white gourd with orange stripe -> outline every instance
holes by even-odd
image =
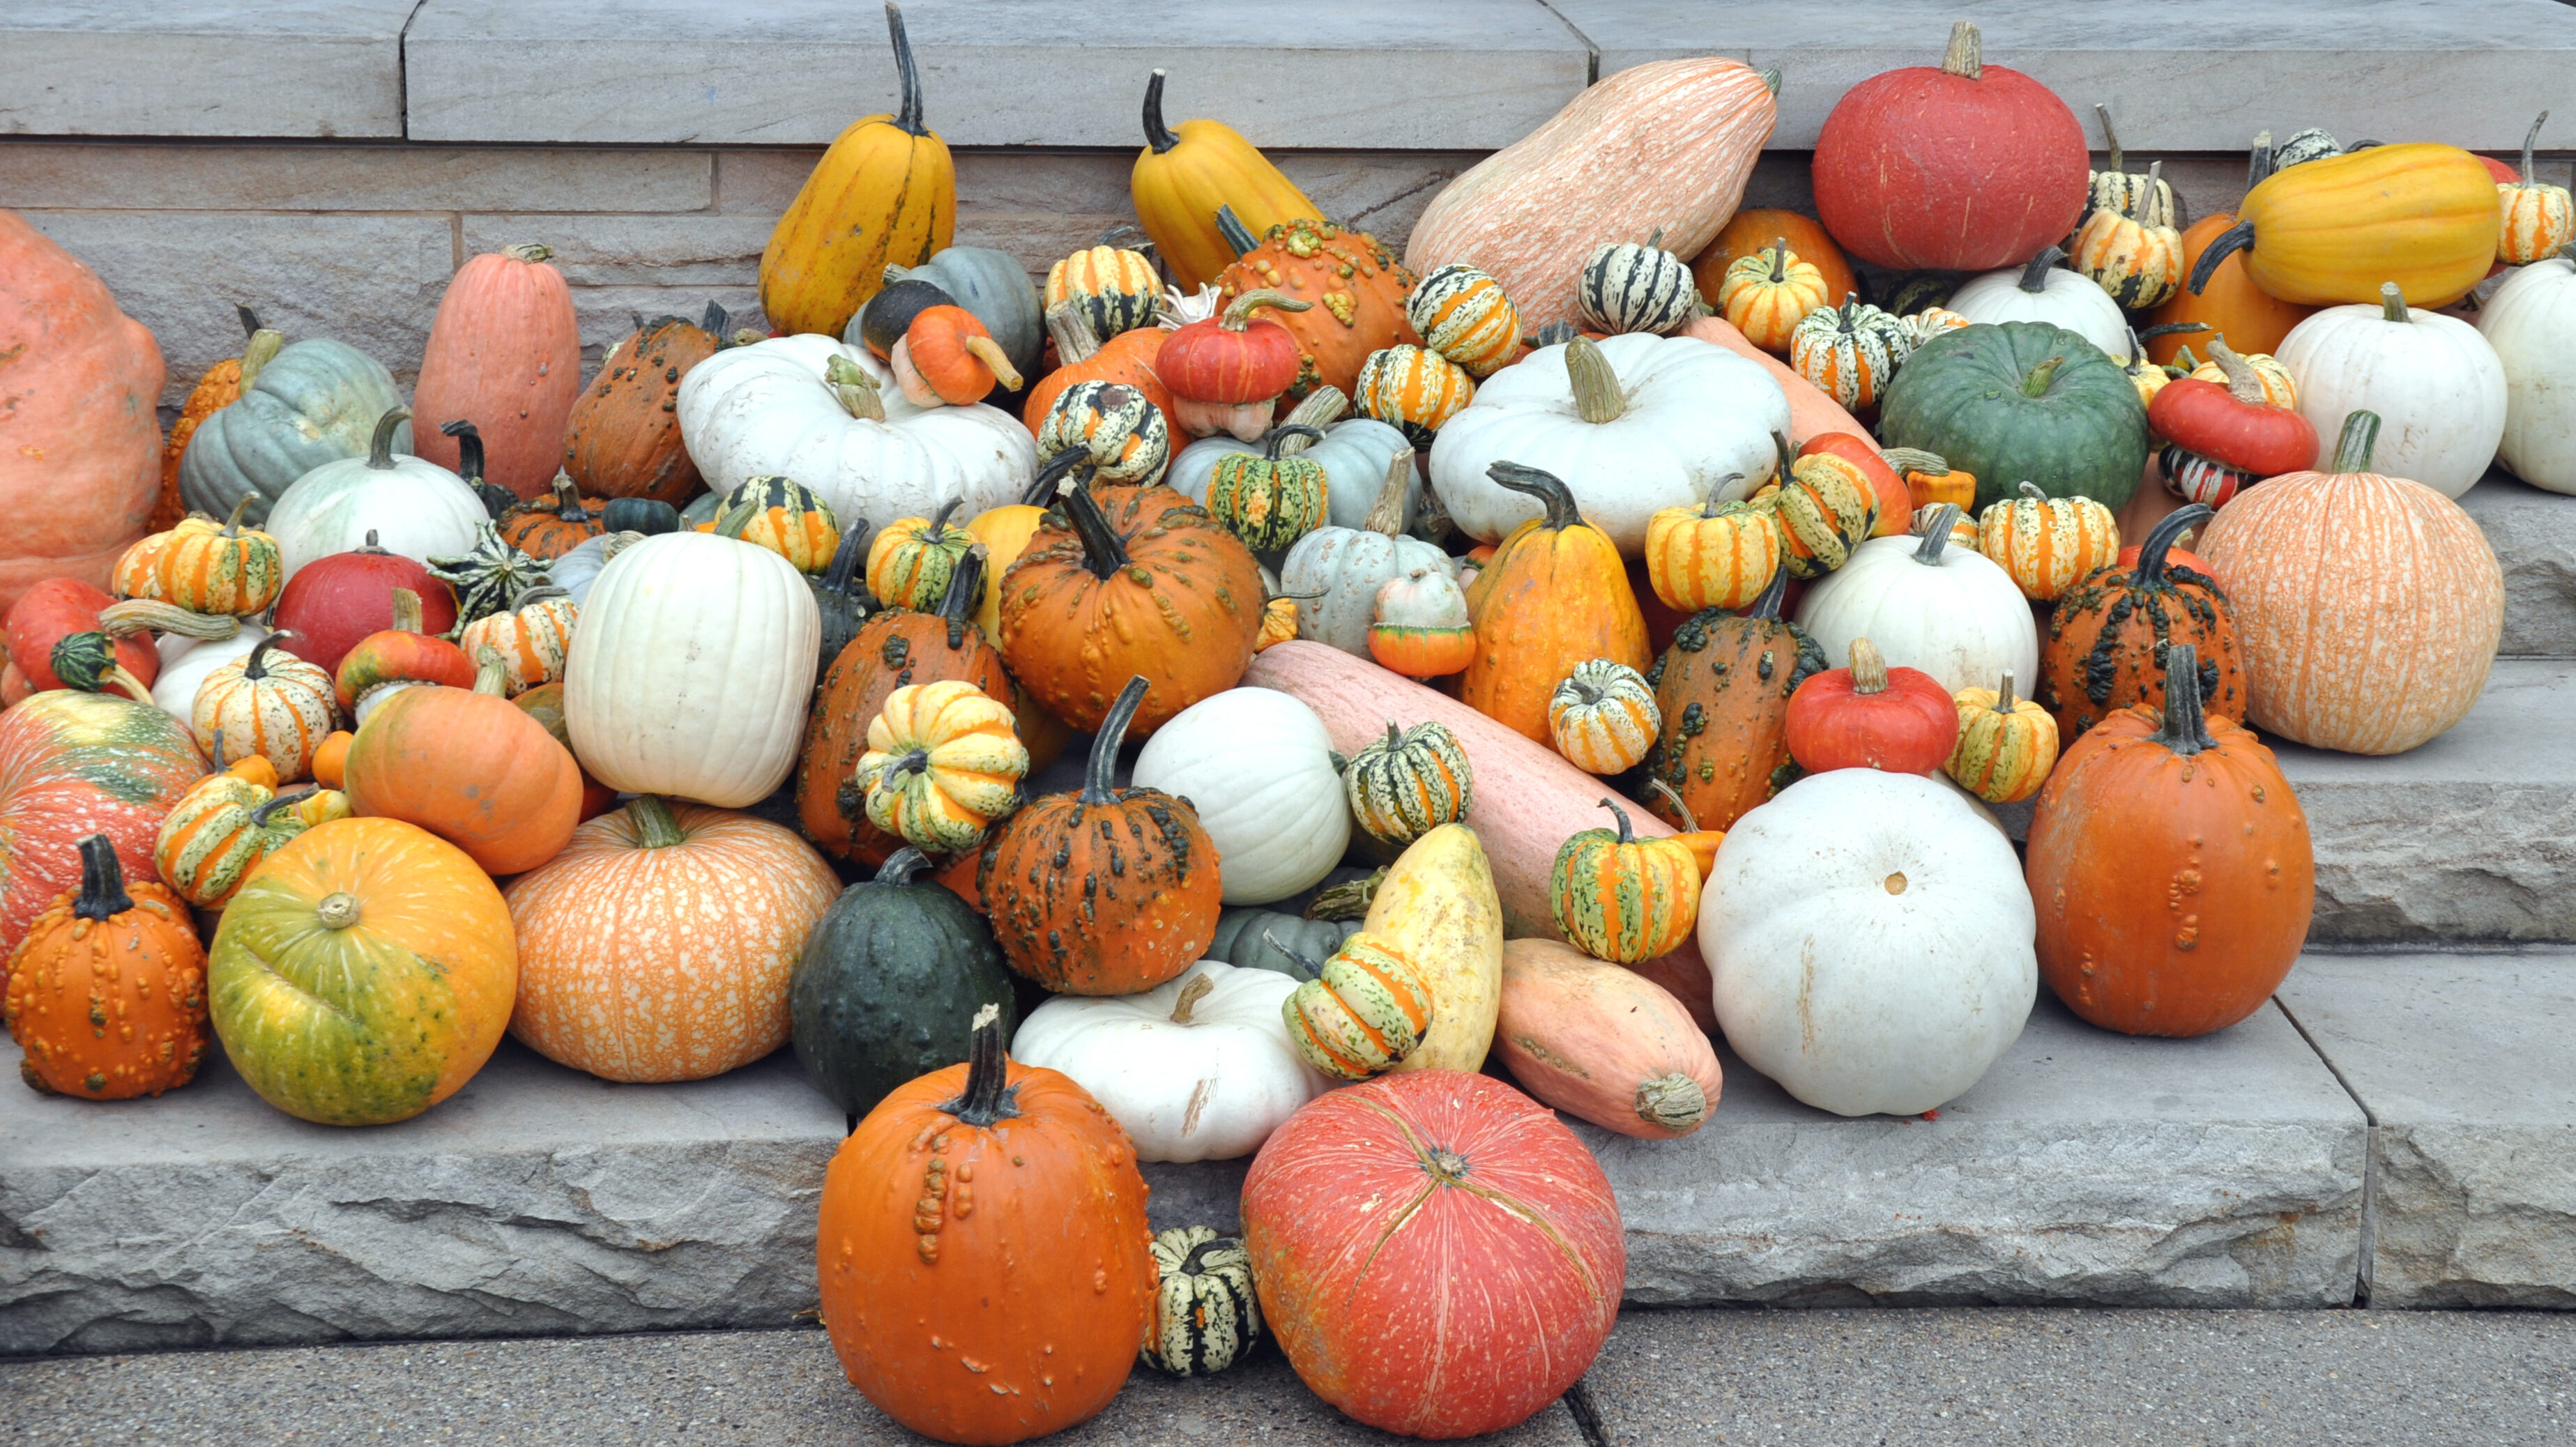
[[[563,588],[547,586],[523,590],[508,611],[487,616],[465,626],[458,642],[468,657],[479,657],[481,649],[490,648],[503,660],[505,691],[511,696],[562,678],[579,610]]]
[[[335,726],[336,696],[332,675],[278,647],[289,634],[267,635],[241,660],[223,665],[207,675],[194,697],[190,724],[199,744],[222,763],[259,755],[268,758],[282,782],[309,778],[312,757]]]

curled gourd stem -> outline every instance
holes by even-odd
[[[1135,714],[1147,695],[1149,682],[1142,674],[1130,678],[1106,715],[1096,734],[1086,764],[1085,783],[1080,798],[1086,804],[1106,804],[1115,802],[1114,776],[1116,757]]]
[[[2400,286],[2393,282],[2383,282],[2379,292],[2383,306],[2383,319],[2392,323],[2405,324],[2411,320]]]
[[[1265,929],[1262,936],[1264,943],[1305,971],[1304,979],[1320,979],[1322,963],[1295,949],[1278,938],[1275,932]]]
[[[1699,832],[1699,826],[1694,814],[1681,794],[1663,779],[1650,777],[1648,781],[1649,788],[1663,797],[1680,814],[1684,832],[1693,833]]]
[[[1018,391],[1025,381],[997,342],[988,335],[973,335],[965,338],[961,344],[963,350],[983,363],[1004,390]]]
[[[936,1107],[966,1125],[984,1129],[1020,1114],[1014,1100],[1015,1090],[1007,1081],[1008,1064],[997,1004],[984,1004],[975,1015],[972,1030],[967,1084],[959,1096]]]
[[[1784,487],[1794,480],[1795,454],[1785,433],[1775,429],[1771,434],[1775,447],[1776,467],[1774,481]]]
[[[470,485],[482,480],[484,469],[484,452],[478,429],[470,420],[457,419],[441,425],[441,434],[457,439],[459,450],[458,475]],[[369,545],[373,547],[372,532]]]
[[[1981,79],[1982,57],[1981,36],[1977,26],[1969,21],[1962,20],[1954,23],[1941,68],[1945,73],[1973,80]]]
[[[296,806],[321,791],[317,784],[289,793],[280,793],[254,808],[251,815],[252,828],[263,829],[269,827],[271,816],[279,810]]]
[[[1727,505],[1726,492],[1735,484],[1743,480],[1744,474],[1740,472],[1733,472],[1720,479],[1709,491],[1703,505],[1702,518],[1714,517],[1723,506]]]
[[[1196,1004],[1215,989],[1212,981],[1204,972],[1193,976],[1180,993],[1169,1018],[1172,1023],[1186,1026],[1193,1023],[1193,1014]]]
[[[1265,460],[1275,462],[1284,457],[1283,444],[1300,435],[1307,437],[1310,444],[1323,439],[1322,429],[1295,423],[1285,423],[1271,429],[1263,438],[1263,456]]]
[[[900,107],[892,122],[899,128],[914,137],[930,134],[924,122],[919,74],[899,7],[891,0],[885,6],[891,44],[898,69],[900,88]]]
[[[902,886],[911,883],[914,878],[929,867],[928,857],[917,847],[906,845],[890,856],[873,877],[871,882],[880,885]]]
[[[1036,506],[1058,492],[1060,486],[1066,483],[1067,475],[1089,457],[1089,447],[1078,444],[1065,448],[1045,459],[1037,471],[1030,487],[1023,495],[1022,503]]]
[[[1605,797],[1597,801],[1597,806],[1610,810],[1616,821],[1616,842],[1622,845],[1633,844],[1635,840],[1631,819],[1628,813],[1610,798]]]
[[[2204,504],[2193,503],[2178,509],[2157,522],[2141,544],[2139,559],[2131,573],[2130,587],[2154,586],[2162,584],[2167,569],[2169,551],[2186,532],[2214,515],[2214,511]]]
[[[1166,127],[1162,111],[1166,72],[1156,68],[1151,73],[1142,108],[1143,131],[1149,147],[1157,155],[1169,152],[1180,143],[1180,138]]]
[[[2216,746],[2206,726],[2196,646],[2178,642],[2167,647],[2163,718],[2155,739],[2175,754],[2187,757]]]
[[[853,418],[883,422],[886,416],[879,385],[873,375],[845,356],[835,355],[826,362],[824,380],[844,410]]]
[[[1544,506],[1543,531],[1558,531],[1584,524],[1571,492],[1560,478],[1543,470],[1505,461],[1489,464],[1487,474],[1491,480],[1508,490],[1539,498]]]
[[[1884,692],[1889,685],[1888,667],[1881,653],[1867,637],[1856,637],[1850,645],[1848,665],[1856,695],[1872,695]]]
[[[171,633],[201,641],[226,641],[239,636],[240,618],[224,614],[200,614],[160,600],[126,599],[98,611],[100,628],[114,639],[149,632]]]
[[[1883,449],[1882,458],[1901,476],[1908,473],[1917,473],[1927,476],[1947,476],[1952,470],[1946,459],[1940,455],[1920,449],[1901,447]]]
[[[1290,297],[1285,293],[1270,289],[1258,289],[1245,292],[1228,305],[1217,321],[1220,329],[1238,334],[1247,330],[1254,310],[1264,307],[1295,313],[1311,309],[1314,303]]]
[[[2266,400],[2261,377],[2241,356],[2228,347],[2223,336],[2212,337],[2209,345],[2211,357],[2226,377],[2229,392],[2236,401],[2252,405],[2263,405]]]
[[[412,418],[412,412],[406,407],[397,406],[384,412],[376,422],[365,466],[372,470],[390,470],[394,468],[392,445],[393,434],[400,424]]]
[[[1912,556],[1914,561],[1929,566],[1940,566],[1954,525],[1963,512],[1957,504],[1939,504],[1929,521],[1923,526],[1917,549]]]
[[[1615,421],[1625,413],[1628,405],[1614,368],[1595,343],[1579,335],[1565,344],[1564,362],[1578,413],[1587,423],[1601,424]]]

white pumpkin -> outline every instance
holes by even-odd
[[[1020,499],[1036,477],[1036,440],[1016,417],[986,404],[920,408],[901,397],[888,368],[865,350],[818,335],[798,335],[721,351],[692,368],[682,381],[675,408],[684,441],[708,486],[720,495],[757,476],[787,476],[820,494],[845,532],[862,519],[874,530],[903,518],[930,516],[945,502],[961,501],[957,515],[966,518]],[[882,420],[855,413],[825,374],[837,359],[873,381]]]
[[[2576,349],[2568,343],[2576,334],[2576,264],[2564,258],[2550,258],[2515,269],[2481,309],[2477,326],[2496,354],[2507,385],[2506,417],[2497,458],[2508,471],[2537,488],[2576,495]]]
[[[1539,501],[1499,486],[1486,472],[1494,462],[1509,461],[1553,473],[1567,484],[1585,521],[1609,535],[1627,558],[1642,556],[1648,519],[1664,507],[1700,507],[1715,489],[1745,497],[1777,468],[1772,433],[1787,433],[1791,420],[1785,392],[1760,364],[1695,338],[1630,334],[1543,348],[1483,382],[1470,403],[1442,425],[1431,452],[1431,485],[1459,529],[1480,541],[1497,542],[1518,524],[1541,516]],[[1571,347],[1593,348],[1615,376],[1615,398],[1589,390],[1581,402],[1567,358]],[[1585,405],[1608,421],[1586,421]]]
[[[1203,959],[1175,979],[1147,992],[1119,997],[1056,996],[1043,1003],[1019,1026],[1009,1051],[1017,1064],[1057,1070],[1085,1088],[1128,1134],[1142,1162],[1187,1162],[1238,1158],[1256,1151],[1275,1128],[1331,1084],[1296,1055],[1282,1008],[1300,982],[1283,973]]]
[[[1853,639],[1869,637],[1889,664],[1915,668],[1935,678],[1946,691],[1995,686],[1992,681],[2007,669],[2020,679],[2038,678],[2039,644],[2031,605],[2002,567],[1970,548],[1950,545],[1945,526],[1924,535],[1874,538],[1857,547],[1844,567],[1815,582],[1802,600],[1796,618],[1837,665],[1847,657]]]
[[[1324,465],[1327,476],[1328,523],[1334,526],[1356,529],[1364,524],[1394,459],[1413,455],[1413,444],[1398,429],[1373,419],[1359,418],[1335,423],[1326,428],[1326,438],[1297,454]],[[1228,454],[1261,452],[1261,446],[1222,434],[1192,442],[1175,456],[1164,483],[1203,505],[1218,461]],[[1414,473],[1405,492],[1400,529],[1410,529],[1417,515],[1420,493],[1419,473]]]
[[[206,678],[224,665],[246,659],[270,631],[244,618],[235,638],[205,642],[174,633],[161,636],[156,645],[162,663],[151,691],[154,705],[184,723],[192,723],[195,696]]]
[[[2005,268],[1981,274],[1961,284],[1944,306],[1972,323],[1997,324],[2014,321],[2045,321],[2083,336],[2116,360],[2129,355],[2129,323],[2118,305],[2097,281],[2057,265],[2065,253],[2052,245],[2024,266]]]
[[[820,614],[803,576],[779,553],[734,539],[689,532],[648,537],[610,560],[590,589],[565,665],[565,719],[576,754],[593,776],[618,791],[668,795],[728,808],[746,807],[775,792],[794,766],[818,665]]]
[[[2495,349],[2475,325],[2434,311],[2409,309],[2391,283],[2381,304],[2331,307],[2299,321],[2274,352],[2297,384],[2298,406],[2324,440],[2339,437],[2347,414],[2364,410],[2376,413],[2383,423],[2371,465],[2383,475],[2408,478],[2456,499],[2485,474],[2506,431],[2509,399],[2508,377]]]
[[[1189,799],[1217,851],[1225,905],[1265,905],[1297,894],[1316,884],[1341,860],[1353,821],[1327,729],[1313,709],[1291,695],[1266,688],[1240,687],[1211,696],[1175,715],[1146,742],[1134,763],[1133,782]]]
[[[457,474],[424,459],[392,450],[393,433],[411,413],[396,407],[379,419],[368,456],[324,462],[296,479],[270,508],[265,528],[279,543],[283,573],[287,580],[308,563],[367,545],[372,532],[382,550],[426,563],[432,556],[456,556],[472,550],[479,526],[491,520],[485,505]]]
[[[1945,782],[1866,769],[1843,769],[1807,776],[1729,828],[1702,896],[1697,938],[1712,975],[1714,1009],[1728,1043],[1746,1062],[1810,1105],[1842,1115],[1916,1114],[1939,1107],[1968,1090],[2018,1037],[2036,1000],[2035,913],[2012,844]]]
[[[1378,495],[1363,526],[1353,527],[1334,525],[1317,528],[1296,541],[1280,564],[1278,592],[1298,598],[1298,636],[1369,660],[1368,633],[1375,619],[1376,596],[1385,583],[1424,568],[1436,569],[1456,580],[1460,563],[1435,544],[1404,535],[1398,521],[1401,498],[1417,491],[1409,451],[1385,463]]]

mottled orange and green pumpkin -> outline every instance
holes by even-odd
[[[82,878],[78,841],[98,832],[109,835],[127,878],[154,878],[153,847],[163,817],[211,767],[184,725],[156,707],[109,695],[58,688],[37,694],[0,714],[0,951],[15,950],[35,916]]]
[[[1701,828],[1722,831],[1801,775],[1788,750],[1785,733],[1788,702],[1800,683],[1830,666],[1820,646],[1798,625],[1779,616],[1786,579],[1784,571],[1743,615],[1708,609],[1678,627],[1673,643],[1648,672],[1664,725],[1645,769],[1677,792]],[[1659,801],[1651,810],[1668,823],[1682,825],[1683,810]]]
[[[2056,721],[2061,747],[2069,747],[2094,725],[2134,705],[2162,706],[2166,648],[2175,643],[2196,647],[2203,705],[2208,714],[2241,723],[2249,706],[2240,645],[2229,598],[2210,575],[2172,557],[2179,534],[2210,519],[2207,506],[2192,503],[2168,515],[2147,535],[2135,565],[2097,567],[2056,600],[2042,643],[2041,676],[2035,699]]]
[[[138,880],[127,886],[112,842],[102,833],[81,841],[82,879],[78,888],[57,898],[17,947],[6,971],[5,1020],[22,1049],[21,1076],[37,1092],[108,1101],[158,1094],[191,1081],[206,1049],[205,958],[184,903],[156,881]]]
[[[1569,941],[1595,957],[1630,965],[1670,952],[1689,938],[1695,925],[1700,895],[1700,871],[1688,846],[1673,838],[1637,839],[1626,811],[1606,797],[1600,803],[1615,816],[1617,828],[1585,830],[1570,837],[1559,850],[1550,882],[1552,916]]]

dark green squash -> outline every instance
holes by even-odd
[[[1944,306],[1957,287],[1958,279],[1954,274],[1928,271],[1916,271],[1903,274],[1889,283],[1879,305],[1892,316],[1907,317],[1934,307]]]
[[[600,517],[607,532],[635,532],[649,536],[674,532],[680,529],[681,519],[679,511],[669,503],[642,497],[618,497],[609,499],[601,506]]]
[[[2120,364],[2076,333],[2039,321],[1955,328],[1933,339],[1909,357],[1883,401],[1879,430],[1883,445],[1930,450],[1978,479],[1976,510],[2016,496],[2019,482],[2031,481],[2052,497],[2089,496],[2116,512],[2137,487],[2147,456],[2149,438],[2144,405]]]
[[[901,340],[918,315],[931,307],[958,304],[950,294],[930,281],[905,279],[892,282],[867,300],[844,330],[843,343],[862,346],[880,359],[888,358],[895,343]]]
[[[929,865],[918,849],[898,850],[870,881],[853,884],[842,893],[813,930],[790,985],[794,1051],[813,1080],[848,1115],[863,1116],[900,1085],[968,1056],[974,1015],[985,1004],[999,1007],[1005,1039],[1016,1028],[1017,1012],[1010,974],[985,922],[954,891],[918,877]]]
[[[1230,908],[1220,911],[1213,939],[1205,951],[1204,958],[1282,973],[1302,981],[1313,978],[1313,973],[1294,957],[1299,954],[1315,960],[1329,959],[1351,935],[1359,932],[1362,922],[1309,920],[1295,914],[1260,908]],[[1264,936],[1276,937],[1277,945]]]
[[[1648,671],[1664,724],[1643,766],[1650,777],[1661,779],[1679,795],[1700,829],[1724,830],[1799,777],[1802,771],[1791,758],[1784,731],[1790,697],[1805,679],[1831,666],[1820,645],[1797,624],[1779,616],[1787,573],[1784,568],[1760,597],[1741,613],[1707,609],[1678,626],[1673,643]],[[1687,827],[1680,810],[1660,794],[1647,807],[1676,828]]]
[[[865,585],[861,572],[871,528],[863,519],[843,534],[830,566],[820,575],[805,575],[820,614],[820,670],[827,671],[879,605]]]
[[[548,560],[535,558],[500,538],[496,525],[488,521],[478,526],[475,542],[465,553],[454,556],[433,556],[426,561],[431,575],[449,584],[457,596],[457,616],[459,627],[508,609],[512,601],[527,589],[550,584]]]
[[[513,492],[484,480],[484,447],[475,424],[465,419],[457,419],[442,425],[440,432],[457,440],[459,451],[458,474],[485,507],[487,514],[497,522],[522,502]]]

